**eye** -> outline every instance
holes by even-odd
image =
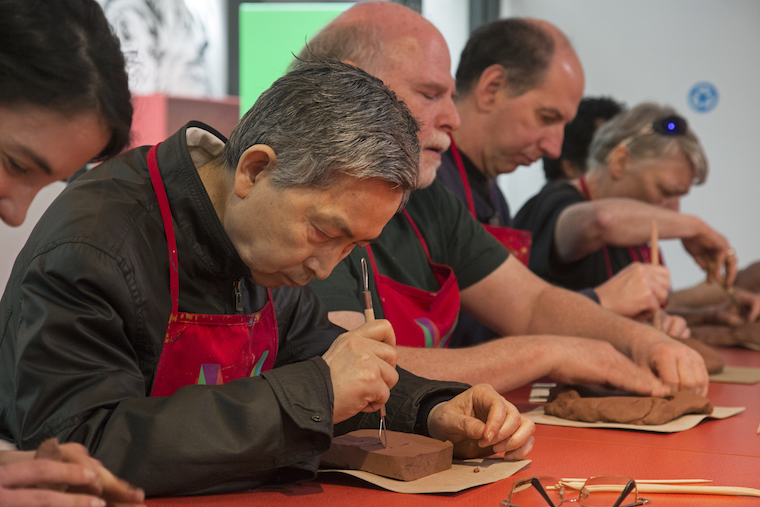
[[[335,238],[330,236],[317,227],[313,225],[311,228],[313,236],[314,242],[327,242]]]
[[[14,173],[18,175],[23,175],[27,174],[28,170],[20,165],[13,159],[9,157],[5,156],[4,159],[5,165],[8,169],[8,171]]]

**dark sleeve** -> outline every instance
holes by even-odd
[[[481,280],[497,269],[509,256],[509,252],[472,217],[465,204],[436,179],[430,187],[415,192],[409,204],[409,212],[417,223],[428,246],[433,261],[453,268],[461,291]]]
[[[554,247],[554,236],[557,219],[564,209],[574,204],[584,201],[583,197],[571,185],[564,183],[549,183],[538,194],[529,200],[520,210],[515,217],[514,222],[516,228],[530,231],[532,235],[532,245],[529,266],[531,270],[539,276],[550,281],[553,280],[553,272],[559,263]]]
[[[272,290],[277,315],[279,338],[279,347],[275,367],[300,361],[324,354],[336,338],[346,331],[328,320],[327,309],[314,293],[312,289],[308,287],[294,288],[285,287]]]
[[[356,246],[347,257],[337,264],[329,276],[323,280],[313,279],[308,286],[317,295],[319,300],[324,304],[328,311],[353,311],[363,313],[361,294],[361,269],[360,264],[362,256],[366,256],[366,249]],[[374,305],[376,318],[382,318],[380,303],[375,299]],[[371,275],[368,280],[374,289],[374,279]],[[377,291],[373,290],[373,298]]]
[[[594,289],[589,287],[589,288],[582,289],[578,291],[581,294],[587,297],[593,301],[598,304],[600,304],[599,296],[598,295]]]
[[[132,331],[152,301],[141,300],[137,273],[122,259],[84,244],[65,244],[33,259],[20,280],[19,301],[7,327],[13,327],[14,340],[15,389],[2,404],[16,412],[6,420],[18,421],[12,435],[21,449],[32,449],[49,437],[82,443],[115,474],[144,489],[148,495],[194,494],[240,490],[274,483],[291,482],[314,477],[320,456],[329,446],[332,434],[332,388],[329,369],[320,357],[277,368],[258,377],[244,378],[221,386],[195,385],[183,387],[170,397],[148,397],[146,380],[141,371],[140,339],[148,339]],[[160,345],[165,331],[165,322],[156,324],[162,331],[152,338]]]
[[[388,429],[401,432],[422,434],[429,436],[427,432],[427,416],[434,406],[440,402],[447,401],[469,388],[467,384],[455,382],[446,382],[429,380],[415,375],[397,366],[399,381],[391,391],[390,399],[386,404],[386,424]],[[371,413],[360,413],[349,419],[335,425],[335,432],[336,436],[358,429],[369,428],[379,428],[379,411]]]

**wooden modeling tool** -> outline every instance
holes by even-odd
[[[363,285],[362,297],[364,308],[365,322],[369,322],[375,320],[371,294],[369,290],[368,276],[368,272],[366,260],[362,257],[361,261]],[[385,421],[386,411],[384,403],[380,409],[380,423],[378,437],[384,449],[387,448],[387,430]]]
[[[653,219],[651,223],[651,240],[650,244],[651,258],[651,264],[655,266],[659,265],[658,229],[657,221]],[[662,316],[659,308],[657,308],[654,315],[653,324],[657,330],[661,330],[662,326]]]

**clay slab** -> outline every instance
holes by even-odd
[[[385,477],[405,481],[412,481],[451,468],[453,455],[453,443],[443,442],[424,436],[392,431],[388,431],[388,448],[383,448],[378,438],[378,429],[365,429],[351,432],[333,439],[331,447],[321,458],[321,467],[361,470]]]

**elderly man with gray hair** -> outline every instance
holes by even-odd
[[[490,387],[428,381],[396,369],[395,335],[389,322],[377,319],[347,334],[329,322],[324,308],[305,284],[313,278],[324,278],[354,247],[374,240],[418,185],[418,125],[404,105],[379,80],[338,61],[304,64],[271,85],[235,128],[229,142],[208,126],[192,121],[158,146],[138,148],[99,166],[67,187],[43,216],[17,260],[0,307],[0,393],[0,435],[26,451],[53,437],[82,444],[109,469],[154,495],[224,492],[314,478],[321,454],[329,448],[333,435],[360,427],[378,428],[378,408],[387,403],[389,428],[453,441],[455,455],[471,456],[505,452],[507,459],[523,457],[531,449],[533,425]]]
[[[705,154],[694,132],[674,109],[650,103],[644,103],[614,117],[598,129],[589,148],[588,173],[565,183],[550,183],[524,205],[515,218],[515,226],[532,231],[534,244],[529,267],[546,281],[571,289],[600,285],[633,262],[650,263],[651,253],[648,245],[654,221],[661,239],[679,238],[698,264],[712,277],[717,267],[725,264],[728,284],[732,284],[736,271],[736,259],[726,239],[697,216],[680,212],[680,198],[688,192],[693,183],[700,184],[705,181],[708,169]]]

